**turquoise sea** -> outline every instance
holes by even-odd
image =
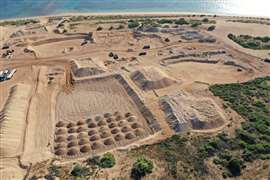
[[[0,19],[34,16],[73,12],[94,12],[92,13],[101,12],[184,12],[209,13],[230,15],[259,16],[270,17],[270,0],[0,0]]]

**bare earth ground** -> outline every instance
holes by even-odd
[[[105,170],[98,175],[99,179],[118,177],[129,178],[129,166],[133,159],[129,159],[124,155],[128,149],[146,144],[155,143],[176,133],[169,125],[168,112],[161,110],[160,99],[167,95],[174,96],[183,91],[188,93],[191,100],[181,101],[181,108],[176,105],[177,113],[182,113],[193,107],[198,114],[199,120],[207,121],[208,114],[205,109],[200,109],[205,100],[214,105],[207,109],[222,120],[217,123],[212,122],[205,128],[194,128],[190,127],[186,130],[200,134],[206,133],[213,134],[222,131],[232,132],[244,120],[231,110],[223,109],[222,101],[214,97],[208,90],[209,85],[249,81],[257,77],[270,75],[270,65],[261,60],[269,57],[269,51],[257,51],[242,48],[227,38],[228,33],[262,36],[270,36],[270,29],[268,25],[227,22],[232,17],[208,17],[217,21],[216,28],[213,32],[206,31],[207,25],[203,25],[193,29],[189,26],[161,28],[172,32],[139,32],[139,35],[128,28],[124,19],[124,29],[115,29],[122,23],[108,21],[100,22],[94,21],[68,22],[63,25],[69,30],[66,34],[59,34],[54,32],[58,21],[48,22],[49,17],[42,17],[40,27],[35,27],[31,25],[15,27],[9,26],[1,28],[0,44],[8,42],[14,50],[14,56],[10,59],[0,58],[0,70],[16,67],[17,71],[12,79],[0,83],[0,102],[1,114],[0,125],[1,131],[0,142],[5,144],[2,152],[9,151],[9,145],[13,143],[21,144],[22,148],[14,154],[0,153],[0,179],[23,179],[36,163],[56,158],[61,163],[65,164],[87,158],[92,151],[98,154],[108,151],[115,151],[118,164],[112,170]],[[82,151],[83,145],[69,146],[67,123],[78,123],[78,129],[70,134],[78,136],[80,132],[79,128],[83,129],[82,135],[91,131],[90,123],[81,126],[79,122],[86,123],[87,118],[117,112],[124,115],[129,112],[137,118],[136,122],[146,131],[146,135],[124,143],[119,143],[102,150],[94,150],[92,142],[85,145],[88,153]],[[182,37],[189,31],[195,31],[204,37],[213,36],[217,41],[212,43],[200,42],[195,39],[188,40]],[[63,148],[60,152],[65,152],[63,156],[56,155],[55,141],[57,141],[57,133],[58,129],[63,129]],[[156,179],[165,174],[162,162],[153,162],[157,165],[154,173],[147,179]],[[93,32],[94,42],[80,46],[88,32]],[[21,133],[20,138],[10,139],[11,135],[2,135],[7,127],[12,129],[11,134]],[[110,136],[97,141],[103,146],[112,138],[117,138],[110,132]],[[21,121],[16,125],[4,125],[10,123],[9,118],[11,111],[14,121]],[[121,137],[132,136],[136,133],[134,129],[129,136],[127,132],[122,132]],[[202,56],[205,52],[226,52],[213,55]],[[118,61],[108,56],[110,52],[118,55]],[[89,62],[81,62],[81,66],[73,66],[74,60],[79,64],[80,60]],[[253,173],[249,167],[244,178]],[[64,122],[63,127],[57,127],[58,122]],[[146,52],[146,56],[139,56],[139,52]],[[19,98],[27,98],[26,102],[20,102]],[[70,150],[75,152],[76,156],[69,155]],[[98,26],[103,27],[102,31],[96,31]],[[18,87],[16,92],[12,92],[13,86]],[[150,49],[142,49],[146,45],[150,45]],[[33,52],[25,52],[25,48],[29,49]],[[109,30],[110,26],[114,26],[114,30]],[[24,91],[20,87],[28,87]],[[1,49],[1,55],[6,51]],[[11,92],[16,97],[9,96]],[[178,100],[172,99],[176,104]],[[9,37],[15,32],[15,36]],[[164,41],[168,37],[170,41]],[[81,74],[75,77],[76,73]]]

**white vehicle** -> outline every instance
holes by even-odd
[[[6,78],[7,78],[7,80],[11,79],[15,73],[16,71],[16,69],[13,69],[9,71],[9,73]]]

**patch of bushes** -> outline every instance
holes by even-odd
[[[208,31],[214,31],[216,27],[217,26],[211,25],[213,26],[209,26],[207,30]]]
[[[40,22],[39,20],[33,19],[20,19],[22,20],[7,21],[0,22],[0,26],[9,26],[7,25],[15,26],[19,26],[31,24],[35,24]]]
[[[187,25],[190,23],[188,22],[183,18],[181,18],[177,20],[176,19],[175,24],[180,25]]]
[[[79,164],[76,164],[73,168],[71,172],[69,173],[74,177],[79,177],[83,178],[81,177],[86,177],[90,175],[90,173],[89,168],[86,167]]]
[[[260,36],[255,37],[247,35],[241,35],[237,36],[230,33],[227,37],[238,44],[245,48],[253,49],[257,50],[258,49],[266,50],[270,49],[270,37],[267,36],[263,37],[258,37]]]
[[[154,165],[152,161],[148,159],[147,160],[144,156],[140,156],[142,157],[137,158],[136,162],[133,165],[132,171],[131,173],[131,177],[135,179],[140,179],[142,177],[147,175],[148,174],[152,173],[152,171],[154,167]]]
[[[130,20],[129,20],[128,24],[128,28],[132,29],[140,26],[140,23],[138,21]]]
[[[108,152],[109,153],[105,153],[102,157],[96,156],[95,156],[91,158],[87,159],[87,163],[88,165],[97,166],[103,168],[112,168],[116,163],[116,162],[115,158],[113,154]]]

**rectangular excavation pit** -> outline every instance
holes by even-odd
[[[75,81],[74,86],[74,90],[68,94],[64,92],[60,92],[57,97],[56,108],[56,123],[54,147],[54,151],[57,156],[66,157],[76,157],[91,153],[97,153],[120,146],[123,146],[131,143],[143,138],[160,130],[159,125],[151,112],[144,104],[144,103],[134,89],[128,83],[123,76],[117,74],[107,76],[89,79],[79,80]]]

